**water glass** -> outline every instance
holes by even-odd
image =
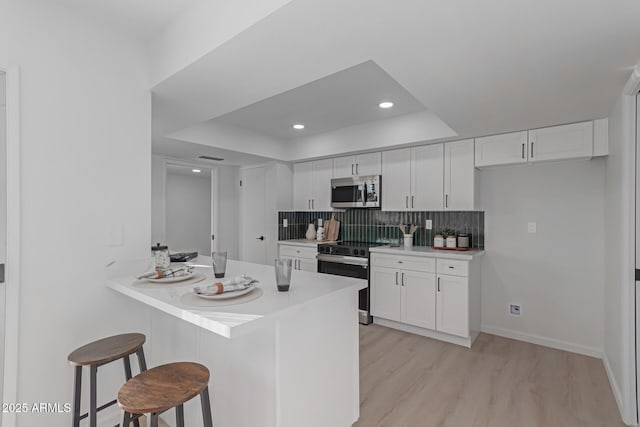
[[[287,259],[280,258],[275,260],[275,270],[277,287],[278,291],[283,292],[288,291],[290,286],[291,275],[292,269],[292,259]]]
[[[217,278],[223,278],[225,275],[227,259],[227,252],[226,251],[222,252],[212,252],[211,257],[212,255],[212,261],[213,265],[214,275]]]

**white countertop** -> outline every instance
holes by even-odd
[[[316,248],[318,244],[324,243],[328,243],[326,241],[322,241],[303,239],[292,239],[290,240],[280,240],[276,243],[280,244],[284,244],[293,246],[297,246],[310,247]]]
[[[396,255],[419,256],[435,258],[441,258],[467,260],[471,260],[484,254],[484,250],[472,249],[468,251],[439,250],[426,246],[414,246],[410,248],[406,248],[402,246],[397,247],[385,246],[380,246],[369,249],[371,253],[383,253]]]
[[[168,285],[159,284],[152,287],[148,283],[143,286],[135,286],[135,273],[130,265],[119,274],[117,265],[112,266],[107,287],[162,311],[227,338],[231,338],[253,329],[263,321],[272,320],[296,310],[302,309],[309,304],[323,303],[367,287],[366,280],[296,270],[292,271],[291,285],[289,292],[278,292],[276,287],[274,266],[228,260],[226,277],[230,278],[240,274],[247,274],[260,281],[258,285],[263,291],[263,295],[255,300],[235,305],[220,306],[208,308],[187,306],[181,302],[182,295],[191,291],[194,286],[205,286],[221,279],[214,279],[210,257],[200,256],[187,264],[198,266],[195,271],[206,275],[205,281],[183,285],[176,284]],[[138,269],[137,273],[143,273],[145,265],[144,261]]]

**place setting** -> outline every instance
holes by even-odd
[[[163,288],[168,287],[175,287],[198,283],[206,279],[206,275],[200,272],[195,271],[195,267],[183,263],[171,262],[176,259],[186,260],[183,253],[170,255],[167,246],[162,246],[159,243],[151,248],[152,256],[152,262],[147,271],[137,276],[132,285],[137,287],[158,288],[160,284]],[[189,260],[194,258],[191,253]]]

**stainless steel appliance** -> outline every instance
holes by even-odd
[[[358,176],[342,178],[335,178],[331,180],[331,206],[335,208],[381,208],[381,175],[372,175],[370,176]]]
[[[369,248],[382,244],[357,242],[339,242],[335,243],[318,244],[318,272],[323,273],[349,277],[359,278],[367,280],[368,286],[359,292],[359,322],[362,324],[369,324],[372,320],[370,313]]]

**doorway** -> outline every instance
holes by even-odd
[[[266,186],[265,184],[266,178],[264,165],[258,167],[244,168],[240,170],[240,257],[241,261],[265,264],[267,259],[267,248],[266,235],[265,212],[266,203],[265,194]]]

